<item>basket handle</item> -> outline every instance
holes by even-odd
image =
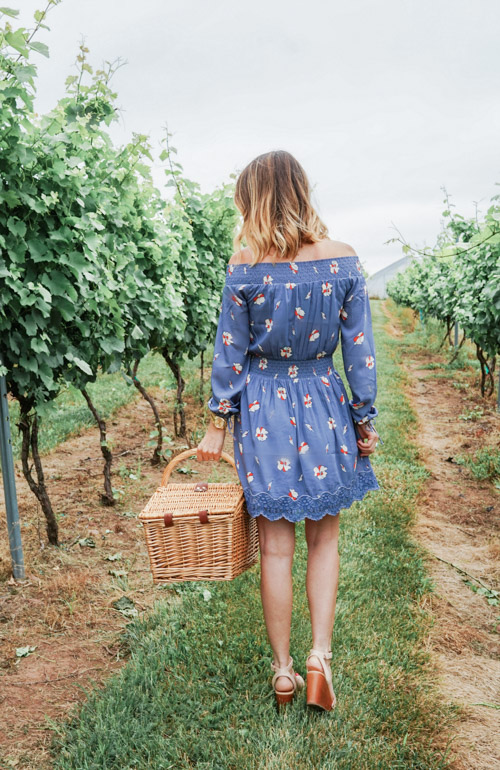
[[[197,457],[196,449],[188,449],[181,452],[172,459],[165,468],[162,475],[160,486],[166,486],[167,483],[174,468],[178,463],[187,458],[192,456]],[[220,458],[228,462],[236,470],[234,459],[226,451],[222,451]]]

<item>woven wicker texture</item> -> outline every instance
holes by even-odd
[[[160,485],[139,515],[139,520],[143,523],[152,573],[154,582],[177,582],[189,580],[231,580],[256,563],[259,555],[257,521],[249,516],[242,488],[240,483],[169,483],[170,476],[175,466],[183,460],[196,455],[192,450],[185,450],[171,460],[165,469]],[[223,451],[220,457],[235,468],[234,459]]]

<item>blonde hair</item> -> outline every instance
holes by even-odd
[[[329,231],[314,209],[310,201],[310,186],[306,173],[298,161],[289,152],[278,150],[259,155],[245,167],[237,179],[234,200],[243,217],[243,223],[240,231],[234,239],[234,250],[240,249],[243,239],[247,243],[253,257],[252,266],[263,260],[273,249],[282,260],[292,261],[303,244],[317,242],[327,237]]]

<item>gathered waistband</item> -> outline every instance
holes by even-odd
[[[252,354],[250,356],[249,372],[257,372],[260,374],[275,377],[289,377],[292,379],[310,376],[332,375],[336,373],[332,357],[327,355],[319,358],[307,359],[295,359],[283,357],[278,359]]]

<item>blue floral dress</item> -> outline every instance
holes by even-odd
[[[371,422],[379,413],[374,404],[377,389],[375,351],[367,287],[358,256],[345,256],[340,258],[290,262],[227,265],[215,343],[211,377],[212,394],[207,407],[217,415],[226,417],[234,443],[234,459],[249,513],[253,517],[261,515],[271,520],[282,518],[295,522],[308,518],[317,520],[328,514],[335,514],[379,487],[368,456],[362,457],[358,450],[355,423]],[[341,377],[333,365],[332,357],[340,339],[346,376],[353,396],[350,400]]]

